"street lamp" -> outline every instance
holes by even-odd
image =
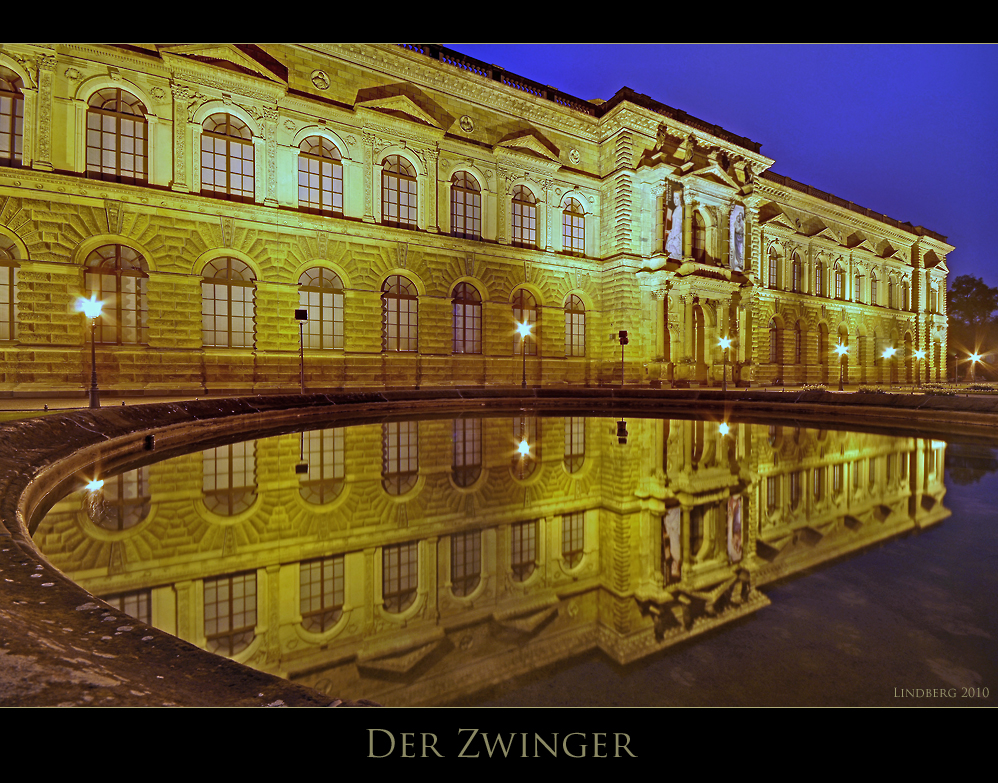
[[[77,300],[78,309],[82,310],[86,318],[91,319],[92,370],[91,385],[89,392],[89,408],[100,408],[99,391],[97,383],[95,338],[96,320],[101,314],[103,303],[97,300],[94,292],[89,300],[81,298]]]
[[[525,321],[517,325],[516,331],[521,337],[521,351],[523,358],[523,374],[521,388],[526,389],[526,337],[530,334],[532,326]],[[526,445],[524,440],[520,445]]]
[[[848,347],[841,342],[834,348],[839,357],[840,370],[840,374],[838,390],[843,391],[844,389],[843,384],[844,362],[844,358],[848,353]]]
[[[893,347],[888,347],[883,350],[882,357],[889,360],[895,355],[897,349]],[[889,386],[892,391],[893,379],[893,367],[890,363],[888,366],[889,374]]]
[[[307,309],[301,308],[295,310],[295,317],[299,324],[300,338],[300,390],[301,394],[305,394],[304,358],[303,349],[303,330],[304,324],[308,319]]]
[[[916,360],[916,373],[917,385],[920,387],[922,384],[920,372],[920,361],[924,358],[926,354],[926,350],[916,350],[914,353]]]
[[[976,363],[982,360],[981,354],[974,353],[969,357],[971,364],[971,383],[976,383]]]
[[[723,366],[722,391],[726,392],[728,354],[728,350],[732,342],[727,336],[719,339],[718,345],[723,349]]]

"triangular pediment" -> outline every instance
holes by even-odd
[[[254,45],[226,44],[161,44],[157,47],[160,52],[177,55],[231,70],[261,77],[282,84],[287,84],[287,68],[260,46]]]
[[[840,239],[832,229],[826,226],[824,226],[813,236],[822,238],[836,244],[840,244]]]
[[[437,640],[397,654],[368,659],[358,662],[358,666],[370,671],[398,675],[408,673],[435,651],[441,645],[443,641]]]
[[[504,139],[496,145],[496,149],[514,150],[529,153],[555,162],[559,162],[557,154],[552,151],[536,134],[531,132],[522,134]]]
[[[922,260],[923,266],[928,269],[933,269],[948,273],[949,271],[944,259],[940,258],[934,251],[930,250],[923,255]]]
[[[874,254],[878,254],[877,249],[871,240],[869,240],[866,236],[859,232],[855,232],[846,238],[845,246],[851,249],[865,250]]]
[[[760,211],[759,222],[769,226],[780,226],[790,231],[797,232],[797,227],[794,221],[779,208],[773,205],[771,210],[764,209]]]
[[[698,169],[688,172],[695,176],[736,189],[740,187],[740,184],[727,174],[721,166],[716,163],[710,163]]]
[[[404,115],[410,119],[441,130],[441,126],[436,120],[409,97],[405,95],[395,95],[361,101],[356,104],[355,108],[359,109],[364,108],[395,116]]]

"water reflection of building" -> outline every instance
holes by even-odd
[[[605,419],[519,416],[397,422],[288,435],[191,454],[107,479],[100,495],[79,492],[56,505],[37,530],[36,541],[56,566],[127,612],[202,646],[344,696],[365,696],[393,704],[439,703],[587,650],[600,649],[619,662],[632,661],[768,604],[759,587],[882,540],[944,519],[943,443],[783,426],[732,425],[727,435],[717,422],[629,420],[627,445],[618,443],[616,422]]]

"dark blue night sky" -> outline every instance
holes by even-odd
[[[957,249],[947,258],[952,277],[971,273],[998,287],[998,269],[992,252],[998,220],[998,149],[998,46],[754,45],[549,45],[445,44],[458,51],[584,99],[607,99],[624,86],[762,144],[761,153],[776,160],[771,170],[890,216],[944,234]]]

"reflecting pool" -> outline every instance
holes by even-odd
[[[389,706],[455,704],[633,706],[923,703],[925,689],[943,689],[930,701],[949,706],[992,702],[997,662],[995,499],[998,494],[993,451],[928,439],[790,426],[693,420],[588,418],[526,413],[486,417],[431,418],[312,430],[210,448],[96,480],[57,503],[37,526],[34,538],[51,563],[120,610],[205,648],[344,698],[369,698]]]

